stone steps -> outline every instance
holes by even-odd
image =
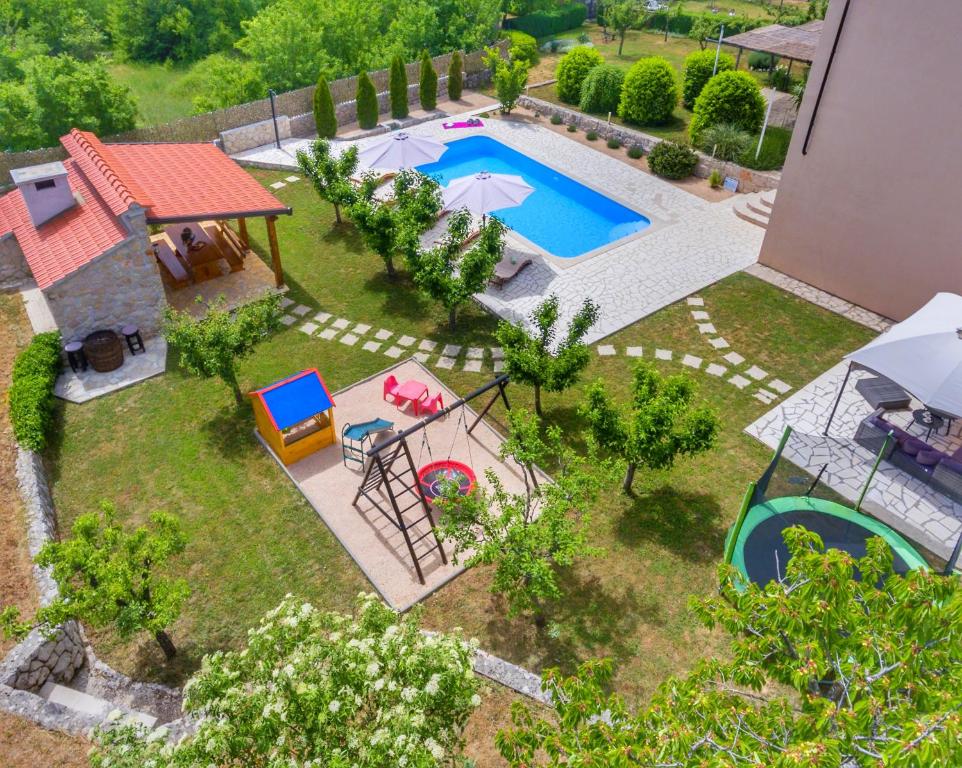
[[[759,194],[759,200],[760,204],[770,211],[773,208],[777,190],[768,190]]]
[[[770,210],[765,207],[760,201],[762,196],[758,193],[743,195],[733,204],[732,209],[736,216],[743,220],[765,229],[769,222],[769,216]]]
[[[117,708],[114,704],[104,699],[54,683],[47,682],[42,687],[39,693],[41,697],[52,703],[58,704],[75,711],[106,719],[109,714]],[[124,721],[139,724],[151,728],[155,725],[157,718],[141,712],[131,711],[125,711],[123,715]]]

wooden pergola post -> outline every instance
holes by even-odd
[[[276,287],[280,288],[284,286],[284,280],[277,238],[275,223],[278,217],[274,215],[265,216],[271,257],[271,264],[274,272]]]
[[[249,239],[246,222],[246,219],[242,217],[238,217],[238,221],[239,235],[242,242],[245,247],[249,249]]]

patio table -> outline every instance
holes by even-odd
[[[428,386],[420,381],[412,379],[406,381],[398,386],[394,393],[395,401],[400,409],[405,401],[409,401],[415,404],[427,398],[428,394]]]

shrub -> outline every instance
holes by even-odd
[[[657,175],[670,179],[680,179],[688,177],[693,173],[698,161],[697,155],[688,146],[667,140],[658,143],[649,153],[648,162],[650,169]]]
[[[562,119],[558,114],[553,114],[550,119],[550,122],[554,125],[559,125],[563,123]]]
[[[701,146],[704,151],[722,160],[733,161],[740,157],[752,144],[752,135],[731,123],[720,123],[705,129],[702,134],[702,142]]]
[[[14,363],[9,398],[10,417],[15,437],[22,447],[37,452],[45,450],[54,418],[54,385],[61,368],[61,338],[58,331],[37,334],[25,349],[18,354]]]
[[[598,139],[598,132],[591,130],[586,133],[586,139],[590,141],[594,141]]]
[[[448,91],[448,98],[455,101],[461,98],[463,87],[463,59],[460,51],[455,51],[452,55],[448,70],[448,81],[447,85]]]
[[[787,93],[791,91],[794,81],[789,72],[787,67],[780,65],[770,71],[769,77],[769,81],[772,87],[779,91]]]
[[[567,131],[572,133],[577,131],[577,125],[573,123],[571,123],[567,125]]]
[[[536,11],[530,14],[505,20],[504,27],[525,32],[537,38],[542,38],[580,27],[586,19],[587,13],[586,6],[582,3],[567,3],[549,9]]]
[[[603,114],[610,111],[617,112],[624,80],[624,71],[612,65],[602,64],[591,69],[582,83],[580,101],[580,109],[585,112]]]
[[[644,150],[642,146],[637,144],[630,146],[627,150],[627,154],[629,158],[634,159],[641,159],[644,155]]]
[[[318,136],[322,138],[333,138],[336,134],[338,126],[333,98],[326,77],[320,75],[313,97],[313,110]]]
[[[358,77],[356,98],[357,114],[358,123],[362,129],[370,129],[377,126],[379,111],[375,87],[367,72],[362,72]]]
[[[753,140],[749,147],[738,159],[738,163],[742,166],[758,170],[773,170],[782,168],[787,154],[791,139],[791,131],[784,128],[769,126],[766,131],[759,156],[755,158],[755,153],[757,137],[753,137]]]
[[[691,109],[704,86],[713,75],[716,52],[712,48],[691,53],[686,57],[684,65],[683,88],[683,103],[685,107]],[[717,72],[735,70],[735,60],[729,53],[721,53],[718,57],[718,63]]]
[[[679,93],[674,71],[671,65],[666,59],[659,57],[648,57],[640,60],[633,65],[625,77],[619,108],[619,115],[626,121],[639,124],[656,124],[668,122],[678,102]]]
[[[499,50],[495,48],[487,48],[483,61],[493,72],[492,78],[497,98],[500,102],[500,113],[509,115],[527,85],[528,73],[528,67],[526,63],[520,60],[506,61],[502,58]]]
[[[695,103],[692,119],[689,126],[689,134],[692,144],[699,145],[702,131],[710,126],[722,123],[730,123],[750,133],[757,132],[764,118],[765,100],[757,83],[751,75],[745,72],[728,71],[718,74],[707,83]]]
[[[759,51],[754,51],[749,54],[748,59],[748,67],[753,70],[768,71],[774,67],[775,59],[775,55]]]
[[[426,49],[422,52],[420,66],[419,93],[419,98],[422,109],[429,112],[434,110],[437,105],[438,77],[429,53]]]
[[[717,189],[721,187],[723,183],[724,178],[718,169],[713,169],[710,174],[708,180],[709,184],[713,189]]]
[[[619,149],[621,146],[621,142],[616,138],[609,138],[606,143],[608,148],[613,149]]]
[[[539,60],[539,52],[536,38],[524,32],[516,30],[508,30],[506,34],[509,41],[509,54],[511,58],[524,61],[530,66],[537,64]]]
[[[399,119],[405,118],[409,115],[408,100],[408,84],[405,63],[400,55],[395,55],[391,61],[389,75],[389,93],[392,118]]]
[[[604,63],[603,57],[595,49],[584,46],[578,46],[562,57],[559,62],[556,69],[556,91],[558,96],[562,101],[573,104],[578,104],[580,100],[582,84],[590,71],[595,67]]]

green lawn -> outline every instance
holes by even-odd
[[[182,652],[172,669],[165,669],[150,639],[121,643],[108,632],[95,634],[97,650],[122,670],[139,677],[177,681],[197,666],[203,653],[243,642],[247,628],[289,591],[325,608],[348,609],[355,593],[370,586],[333,537],[253,437],[249,408],[236,409],[227,390],[215,381],[195,380],[172,366],[166,375],[81,406],[61,406],[62,435],[47,455],[63,530],[79,514],[110,498],[131,524],[155,509],[166,509],[183,519],[191,544],[176,569],[187,577],[194,593],[172,633]],[[548,630],[538,633],[525,619],[506,620],[501,603],[488,594],[489,572],[482,568],[465,573],[425,603],[426,625],[439,629],[463,626],[491,651],[535,669],[559,664],[569,669],[580,659],[611,654],[618,662],[617,687],[634,701],[646,697],[665,675],[687,669],[700,655],[719,649],[724,638],[702,631],[686,607],[688,595],[710,592],[725,533],[747,484],[766,464],[770,452],[741,431],[766,410],[750,393],[696,371],[701,395],[719,411],[723,426],[719,446],[708,455],[680,463],[674,471],[638,477],[636,498],[623,497],[614,485],[592,511],[591,541],[605,550],[603,557],[578,564],[563,575],[567,598],[552,610]],[[277,194],[297,212],[279,222],[279,236],[292,297],[313,307],[416,336],[490,346],[496,321],[476,307],[465,312],[457,335],[446,332],[443,311],[419,297],[407,281],[386,282],[381,262],[362,247],[349,225],[335,228],[331,211],[304,183],[287,186]],[[741,273],[701,292],[715,325],[743,356],[798,388],[872,335],[869,331]],[[307,366],[319,366],[331,386],[340,388],[388,366],[389,358],[307,336],[291,328],[268,340],[241,369],[241,385],[252,388]],[[681,301],[609,338],[615,346],[663,347],[709,358],[711,352]],[[548,421],[562,425],[573,444],[579,445],[582,426],[575,412],[584,384],[565,394],[545,396]],[[628,390],[628,358],[594,358],[585,381],[601,376],[623,397]],[[465,393],[486,378],[476,373],[435,371],[457,392]],[[511,386],[512,403],[530,407],[532,394],[525,386]],[[265,185],[287,174],[254,172]],[[686,371],[675,361],[658,364],[666,372]],[[491,419],[502,425],[504,413],[495,408]]]
[[[183,87],[183,82],[188,72],[187,68],[145,63],[116,63],[108,67],[115,81],[129,88],[137,104],[140,114],[138,125],[145,126],[165,123],[193,114],[192,95]]]

